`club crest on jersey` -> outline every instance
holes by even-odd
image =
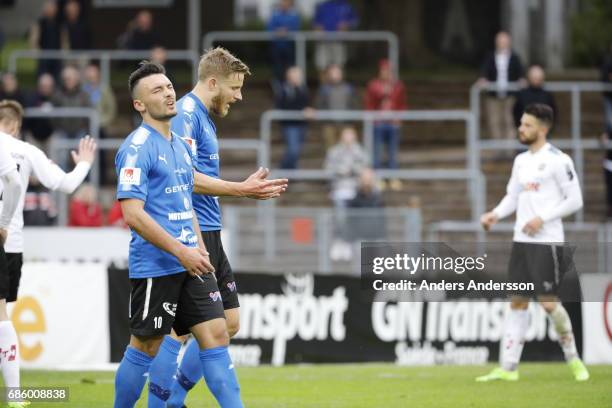
[[[183,139],[189,146],[193,155],[196,155],[197,153],[197,147],[196,142],[193,138],[187,137],[183,137]]]
[[[216,292],[211,292],[209,293],[209,297],[211,298],[213,302],[222,300],[221,299],[221,295],[219,291],[214,291]]]
[[[539,191],[540,183],[536,182],[527,182],[523,187],[524,191],[530,191],[535,192]]]
[[[125,167],[120,170],[120,184],[127,185],[140,185],[141,175],[141,169],[133,167]]]
[[[236,283],[234,281],[227,283],[227,287],[231,292],[235,292],[236,290]]]

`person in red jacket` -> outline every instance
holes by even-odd
[[[97,196],[95,188],[91,184],[85,183],[78,189],[70,203],[69,218],[69,226],[82,227],[97,227],[102,226],[103,218],[102,208],[99,202],[97,202]]]
[[[378,76],[370,81],[367,86],[364,103],[366,110],[397,111],[407,109],[406,92],[403,82],[395,78],[388,60],[384,59],[379,62],[379,71]],[[392,120],[390,121],[377,121],[374,126],[374,156],[373,163],[375,168],[379,168],[398,169],[397,154],[399,145],[401,120]],[[401,190],[401,182],[398,180],[390,180],[390,186],[392,190]],[[382,160],[383,148],[383,144],[386,148],[386,161],[384,165]]]

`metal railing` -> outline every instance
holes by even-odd
[[[581,128],[581,94],[585,92],[593,92],[612,91],[612,85],[599,82],[545,82],[544,89],[551,92],[569,92],[571,96],[571,139],[561,139],[555,138],[554,143],[557,147],[572,150],[572,154],[579,180],[584,181],[584,158],[583,149],[601,149],[600,143],[596,140],[583,140]],[[480,168],[481,164],[481,150],[512,150],[523,147],[517,141],[503,140],[482,140],[480,130],[481,102],[481,93],[488,91],[495,92],[499,89],[496,83],[481,85],[475,82],[470,89],[470,108],[475,121],[475,142],[469,152],[473,162]],[[513,82],[503,91],[517,91],[522,88],[519,83]],[[576,221],[583,221],[584,217],[583,210],[576,213]]]
[[[324,41],[358,42],[375,41],[382,41],[387,42],[389,62],[394,73],[398,78],[399,68],[399,42],[396,34],[388,31],[357,31],[335,32],[311,31],[302,31],[288,32],[280,36],[276,32],[262,31],[213,31],[206,34],[203,38],[204,49],[212,47],[215,42],[228,41],[239,41],[243,42],[252,41],[265,41],[267,42],[286,39],[295,41],[295,57],[296,65],[301,68],[306,77],[307,72],[306,51],[306,42],[311,41],[319,42]]]
[[[330,258],[330,249],[338,234],[338,220],[339,212],[327,207],[282,207],[268,206],[264,208],[233,206],[225,205],[223,209],[224,229],[224,239],[228,240],[228,255],[234,268],[253,271],[262,270],[279,273],[303,271],[322,273],[334,272],[359,274],[360,268],[359,245],[360,241],[396,241],[419,242],[421,238],[421,210],[417,208],[348,208],[342,211],[346,231],[342,238],[350,243],[352,256],[336,262]],[[306,231],[304,239],[293,239],[296,219]],[[374,227],[381,229],[372,234]]]
[[[271,143],[272,129],[272,122],[282,120],[338,121],[342,120],[359,121],[363,123],[364,146],[370,157],[373,151],[374,141],[374,122],[381,120],[426,121],[464,121],[466,126],[466,152],[472,151],[476,142],[475,124],[474,117],[471,112],[463,110],[423,110],[401,111],[373,111],[351,110],[317,111],[307,116],[301,111],[273,110],[268,110],[260,117],[260,137],[266,147],[265,154],[262,158],[262,166],[272,168],[269,155]],[[404,179],[431,180],[467,180],[471,201],[472,219],[476,220],[479,215],[484,211],[486,199],[485,180],[480,170],[475,156],[466,153],[467,169],[425,169],[403,170],[377,170],[377,174],[383,177],[390,177]],[[274,174],[295,179],[304,180],[329,179],[331,175],[323,170],[287,170],[273,169]]]
[[[18,59],[45,59],[86,61],[93,60],[100,60],[100,70],[102,83],[110,86],[111,71],[110,62],[113,60],[136,60],[149,59],[151,55],[150,51],[128,50],[33,50],[15,50],[9,55],[8,68],[9,72],[17,73]],[[192,78],[194,84],[197,80],[197,70],[200,56],[196,53],[188,50],[166,50],[167,60],[181,60],[191,62]]]
[[[595,249],[596,253],[587,255],[581,253],[583,264],[593,264],[595,269],[587,272],[612,273],[612,224],[575,222],[566,222],[563,227],[566,233],[565,242],[586,248]],[[442,239],[443,234],[463,234],[456,242],[467,242],[482,243],[491,242],[490,238],[503,236],[506,242],[511,242],[515,224],[508,222],[502,222],[494,225],[490,232],[485,232],[479,222],[461,221],[442,221],[429,224],[424,232],[427,242],[453,242],[448,239]],[[465,234],[473,234],[474,240],[465,240]]]

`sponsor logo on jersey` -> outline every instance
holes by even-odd
[[[176,239],[185,244],[197,244],[198,242],[198,237],[188,228],[184,228],[184,226],[181,230],[181,233]]]
[[[539,191],[540,185],[540,183],[536,182],[527,182],[529,183],[525,183],[523,187],[524,191],[531,191],[535,192]]]
[[[158,155],[158,159],[159,161],[163,161],[166,165],[168,165],[168,161],[167,163],[165,152],[163,155]]]
[[[569,181],[572,181],[574,178],[574,174],[570,165],[568,164],[566,164],[565,167],[566,171]]]
[[[125,167],[120,170],[120,184],[127,185],[140,185],[141,177],[141,169],[133,167]]]
[[[219,291],[214,291],[216,292],[211,292],[209,293],[209,297],[211,298],[213,302],[222,300],[221,299],[221,295]]]
[[[174,317],[176,312],[177,304],[175,303],[173,304],[169,302],[163,302],[162,306],[165,311],[170,315]]]
[[[210,160],[219,160],[219,154],[217,153],[213,153],[215,154],[211,154],[209,157]]]
[[[226,284],[227,288],[231,291],[229,292],[235,292],[236,290],[236,283],[233,281]]]
[[[186,210],[189,210],[191,207],[190,202],[187,197],[184,197],[184,205]]]
[[[167,187],[165,189],[165,193],[168,194],[176,193],[186,191],[190,190],[189,189],[189,185],[187,184],[181,184],[183,185],[178,185]]]
[[[178,168],[180,169],[175,169],[174,173],[177,174],[186,174],[187,172],[187,170],[183,168]]]
[[[192,219],[193,215],[192,211],[184,211],[182,212],[173,212],[168,214],[168,220],[171,221],[178,221]]]

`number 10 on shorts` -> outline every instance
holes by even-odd
[[[156,329],[160,329],[162,326],[162,316],[158,316],[153,318],[154,328]]]

